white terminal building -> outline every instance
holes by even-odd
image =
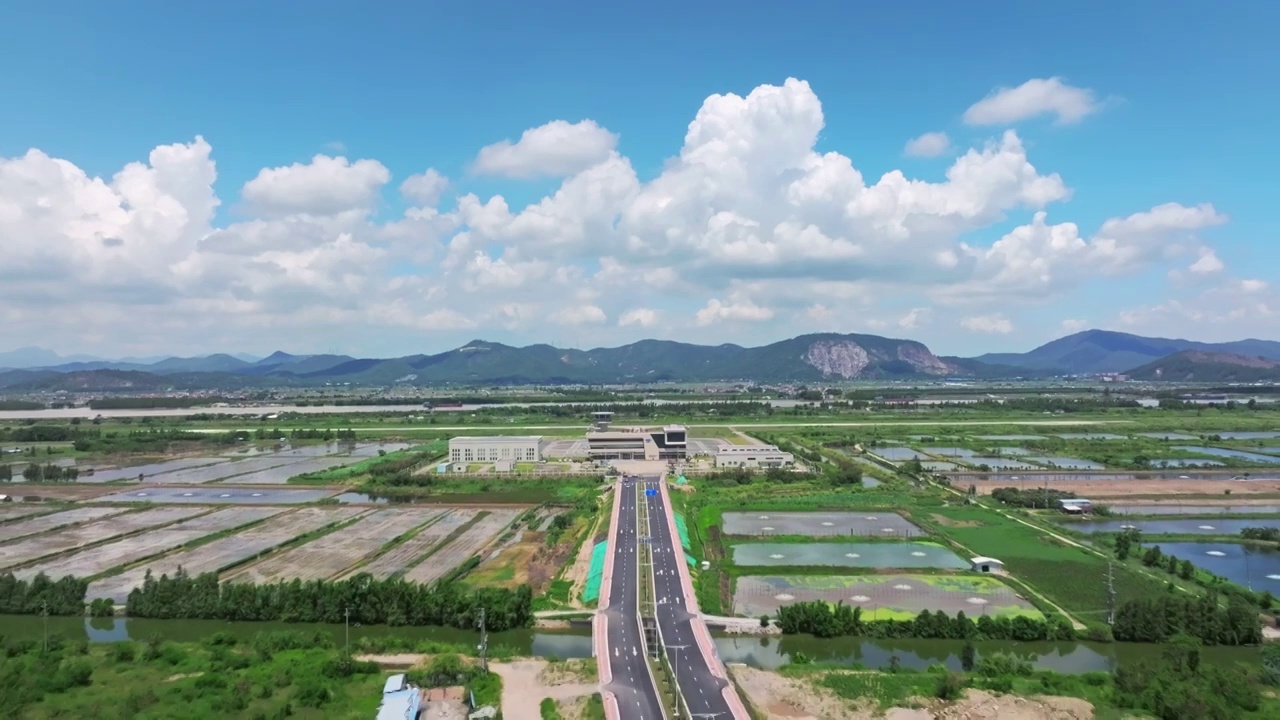
[[[543,460],[542,450],[544,446],[544,438],[540,436],[460,436],[449,439],[449,457],[451,463],[486,462],[510,461],[515,462],[539,462]]]
[[[715,455],[715,468],[770,468],[790,466],[794,463],[794,457],[792,453],[782,451],[775,446],[765,445],[742,446],[731,445],[719,447]]]
[[[632,428],[624,430],[611,430],[599,429],[587,432],[588,453],[591,460],[681,460],[687,457],[687,429],[680,425],[669,425],[660,429],[642,428]],[[607,427],[607,422],[602,424],[597,417],[596,428]]]

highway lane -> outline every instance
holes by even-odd
[[[650,529],[652,537],[654,584],[657,603],[656,615],[669,662],[674,670],[680,690],[690,713],[697,717],[713,717],[717,720],[732,720],[734,714],[723,692],[729,683],[713,673],[699,646],[694,627],[696,617],[688,608],[680,574],[680,564],[687,562],[679,539],[672,536],[664,499],[658,488],[661,479],[649,477],[643,480],[643,489],[655,489],[655,494],[646,497]]]
[[[616,697],[620,720],[660,720],[664,717],[651,669],[647,661],[638,610],[638,577],[636,480],[624,477],[617,485],[620,501],[618,525],[613,535],[614,566],[609,588],[609,604],[605,611],[606,634],[608,639],[607,652],[611,679],[606,689]]]

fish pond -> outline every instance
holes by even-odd
[[[1250,462],[1268,464],[1280,464],[1280,457],[1224,448],[1197,446],[1175,446],[1174,449],[1181,451]]]
[[[1134,504],[1110,504],[1109,508],[1115,514],[1138,515],[1221,515],[1244,514],[1280,514],[1280,505],[1243,505],[1167,504],[1152,505]]]
[[[924,534],[919,527],[895,513],[873,512],[725,512],[722,516],[722,528],[724,533],[730,535],[771,535],[826,536],[848,535],[861,536],[910,537]]]
[[[1254,527],[1280,527],[1280,519],[1273,520],[1263,519],[1232,519],[1204,518],[1206,519],[1156,520],[1097,520],[1063,523],[1064,527],[1088,533],[1122,532],[1127,529],[1134,528],[1145,534],[1194,534],[1235,535],[1245,528]]]
[[[941,545],[926,542],[876,543],[745,543],[732,545],[732,556],[734,564],[744,567],[750,566],[801,567],[811,566],[887,568],[939,568],[962,569],[969,567],[969,563]]]
[[[764,614],[775,615],[780,607],[800,602],[819,600],[833,604],[838,603],[862,608],[863,617],[869,619],[912,619],[924,610],[943,611],[950,615],[962,612],[971,617],[981,615],[1043,617],[1033,605],[999,580],[990,576],[894,575],[835,576],[744,576],[737,579],[733,600],[734,613],[752,618]]]
[[[1219,542],[1173,542],[1169,543],[1159,543],[1162,551],[1190,561],[1198,567],[1256,591],[1268,590],[1280,596],[1280,551],[1251,545]]]

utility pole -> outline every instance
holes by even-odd
[[[1114,586],[1113,564],[1109,561],[1108,565],[1107,582],[1107,622],[1109,626],[1114,624],[1115,602],[1116,596]]]
[[[669,645],[666,649],[673,651],[672,655],[673,659],[673,673],[676,686],[679,689],[678,659],[679,655],[679,651],[687,649],[691,646],[685,645]],[[677,713],[679,710],[679,705],[680,697],[677,697]]]
[[[487,644],[486,621],[486,609],[482,606],[479,611],[479,619],[480,641],[479,649],[480,655],[481,670],[487,672]]]
[[[349,655],[349,623],[350,611],[348,606],[344,610],[344,636],[345,652]]]
[[[43,620],[43,644],[44,652],[47,653],[48,649],[48,604],[46,600],[42,600],[41,604]]]
[[[1252,592],[1251,573],[1249,559],[1249,549],[1248,545],[1243,547],[1246,572],[1246,580],[1247,588]]]

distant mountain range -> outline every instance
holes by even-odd
[[[294,355],[280,351],[263,358],[219,354],[189,358],[165,358],[149,362],[66,358],[34,347],[0,355],[0,366],[14,359],[58,358],[58,364],[0,370],[0,388],[15,390],[60,390],[85,392],[191,390],[340,384],[358,386],[436,386],[737,381],[767,383],[879,379],[962,378],[985,379],[1126,372],[1137,379],[1216,382],[1280,380],[1280,342],[1251,340],[1214,344],[1090,330],[1055,340],[1026,353],[987,354],[976,358],[938,357],[920,342],[859,334],[809,334],[754,348],[730,344],[710,346],[647,339],[621,347],[586,350],[564,349],[545,344],[517,347],[477,339],[447,352],[384,359],[329,355]]]
[[[1157,360],[1185,351],[1197,351],[1280,360],[1280,342],[1252,339],[1221,343],[1208,343],[1177,339],[1155,338],[1102,330],[1087,330],[1052,341],[1025,353],[997,353],[981,355],[974,359],[985,364],[995,364],[1060,373],[1088,374],[1103,373],[1124,373]]]
[[[1219,383],[1272,381],[1280,379],[1280,361],[1254,356],[1194,350],[1187,350],[1155,361],[1129,371],[1129,377],[1138,380],[1158,380],[1184,382],[1206,382]]]

